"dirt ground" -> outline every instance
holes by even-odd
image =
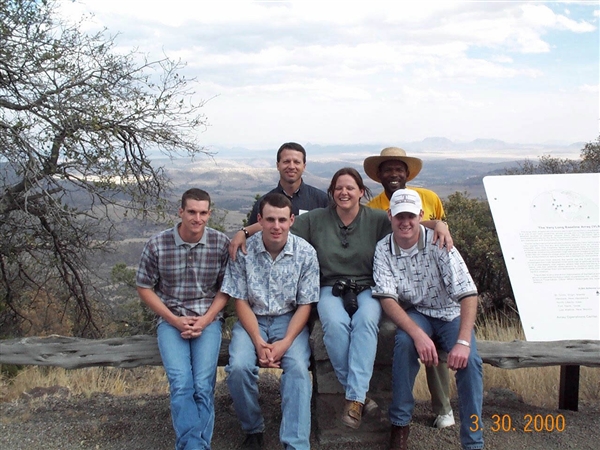
[[[0,404],[0,448],[7,450],[160,450],[174,448],[174,436],[171,424],[168,396],[162,395],[116,397],[104,394],[93,395],[89,398],[73,396],[65,388],[49,389],[31,392],[15,402]],[[600,404],[580,404],[580,411],[576,412],[540,408],[525,404],[508,391],[486,392],[484,403],[484,437],[488,449],[574,449],[578,450],[597,449],[600,441]],[[414,414],[409,443],[411,450],[459,449],[458,426],[440,430],[430,427],[431,415],[427,403],[418,403]],[[216,403],[216,421],[212,449],[217,450],[237,449],[244,437],[234,413],[226,385],[221,382],[217,386]],[[277,437],[281,414],[277,380],[271,377],[260,377],[261,403],[266,420],[265,449],[282,448]],[[387,436],[383,435],[380,443],[324,443],[318,441],[318,431],[312,435],[312,448],[317,450],[360,449],[386,450]],[[541,418],[562,428],[562,420],[564,416],[564,431],[540,430]],[[494,415],[504,419],[504,431],[501,422],[495,425]],[[360,433],[347,429],[349,434],[355,433],[358,441]],[[382,413],[379,420],[386,420]],[[537,420],[537,431],[533,420]]]

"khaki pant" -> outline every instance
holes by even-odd
[[[438,349],[439,362],[437,366],[426,367],[426,375],[428,387],[431,395],[431,399],[432,409],[435,415],[443,415],[447,414],[451,411],[450,396],[450,390],[449,385],[450,381],[449,376],[449,370],[446,361],[448,354]]]

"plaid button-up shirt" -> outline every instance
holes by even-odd
[[[184,242],[178,234],[178,224],[175,228],[166,230],[151,238],[144,247],[137,272],[136,283],[139,287],[153,289],[165,305],[177,316],[196,316],[205,314],[221,286],[228,260],[228,251],[229,239],[226,235],[211,228],[206,227],[201,240],[194,244]]]

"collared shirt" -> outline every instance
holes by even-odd
[[[279,182],[277,187],[266,194],[265,196],[272,193],[280,193],[286,195],[290,200],[292,204],[292,213],[296,216],[308,211],[319,208],[326,208],[329,204],[328,195],[321,190],[310,185],[305,184],[302,179],[299,189],[290,197],[285,191]],[[248,225],[251,225],[257,222],[257,218],[260,203],[264,196],[263,196],[255,202],[248,220]]]
[[[166,230],[151,238],[144,247],[137,272],[136,283],[139,287],[153,289],[164,304],[177,316],[196,316],[205,314],[212,302],[221,285],[228,260],[228,252],[229,238],[224,234],[207,226],[200,241],[192,244],[184,242],[179,235],[178,226]]]
[[[423,211],[424,211],[423,220],[445,220],[445,214],[442,203],[438,195],[434,192],[428,189],[408,186],[405,188],[415,190],[421,198]],[[390,203],[385,191],[382,192],[367,203],[367,206],[375,209],[379,209],[387,211],[389,209]]]
[[[283,249],[274,260],[265,248],[262,238],[262,232],[258,232],[247,241],[247,255],[238,250],[237,259],[229,261],[221,290],[236,299],[247,300],[255,315],[262,316],[268,315],[275,316],[282,315],[295,310],[298,305],[316,303],[319,298],[319,265],[316,252],[313,247],[302,238],[289,234],[288,239]]]
[[[448,321],[460,316],[460,301],[465,298],[477,294],[477,289],[459,252],[454,247],[449,253],[446,248],[440,248],[432,242],[434,232],[420,225],[420,234],[418,244],[407,253],[396,245],[392,233],[377,243],[374,259],[374,278],[376,285],[371,291],[374,298],[392,298],[398,301],[404,308],[413,306],[424,315]]]

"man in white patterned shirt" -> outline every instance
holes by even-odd
[[[420,366],[419,359],[427,366],[437,365],[439,360],[434,339],[442,349],[448,353],[448,367],[456,372],[456,379],[459,402],[461,444],[464,449],[483,449],[483,441],[481,417],[483,395],[482,362],[478,354],[473,330],[477,309],[477,292],[476,287],[459,252],[454,248],[449,252],[433,244],[433,231],[425,228],[419,223],[423,214],[421,199],[416,191],[409,189],[400,189],[392,195],[388,212],[393,232],[377,243],[374,259],[374,280],[376,285],[372,290],[373,297],[380,299],[383,310],[398,327],[395,340],[393,367],[393,394],[389,414],[392,425],[390,445],[390,450],[406,450],[410,423],[414,407],[413,388],[415,378]]]
[[[308,370],[310,353],[307,324],[312,305],[319,300],[319,265],[316,252],[313,247],[301,238],[290,234],[289,230],[294,221],[291,202],[282,193],[267,194],[260,202],[258,219],[263,229],[247,240],[247,255],[239,251],[236,259],[229,262],[221,290],[236,299],[236,310],[239,320],[234,326],[229,350],[230,360],[226,368],[228,385],[236,413],[247,436],[241,448],[250,449],[261,449],[263,444],[264,420],[259,404],[257,380],[259,367],[283,369],[281,380],[282,418],[279,439],[286,449],[310,449],[310,408],[312,391],[310,375]]]

